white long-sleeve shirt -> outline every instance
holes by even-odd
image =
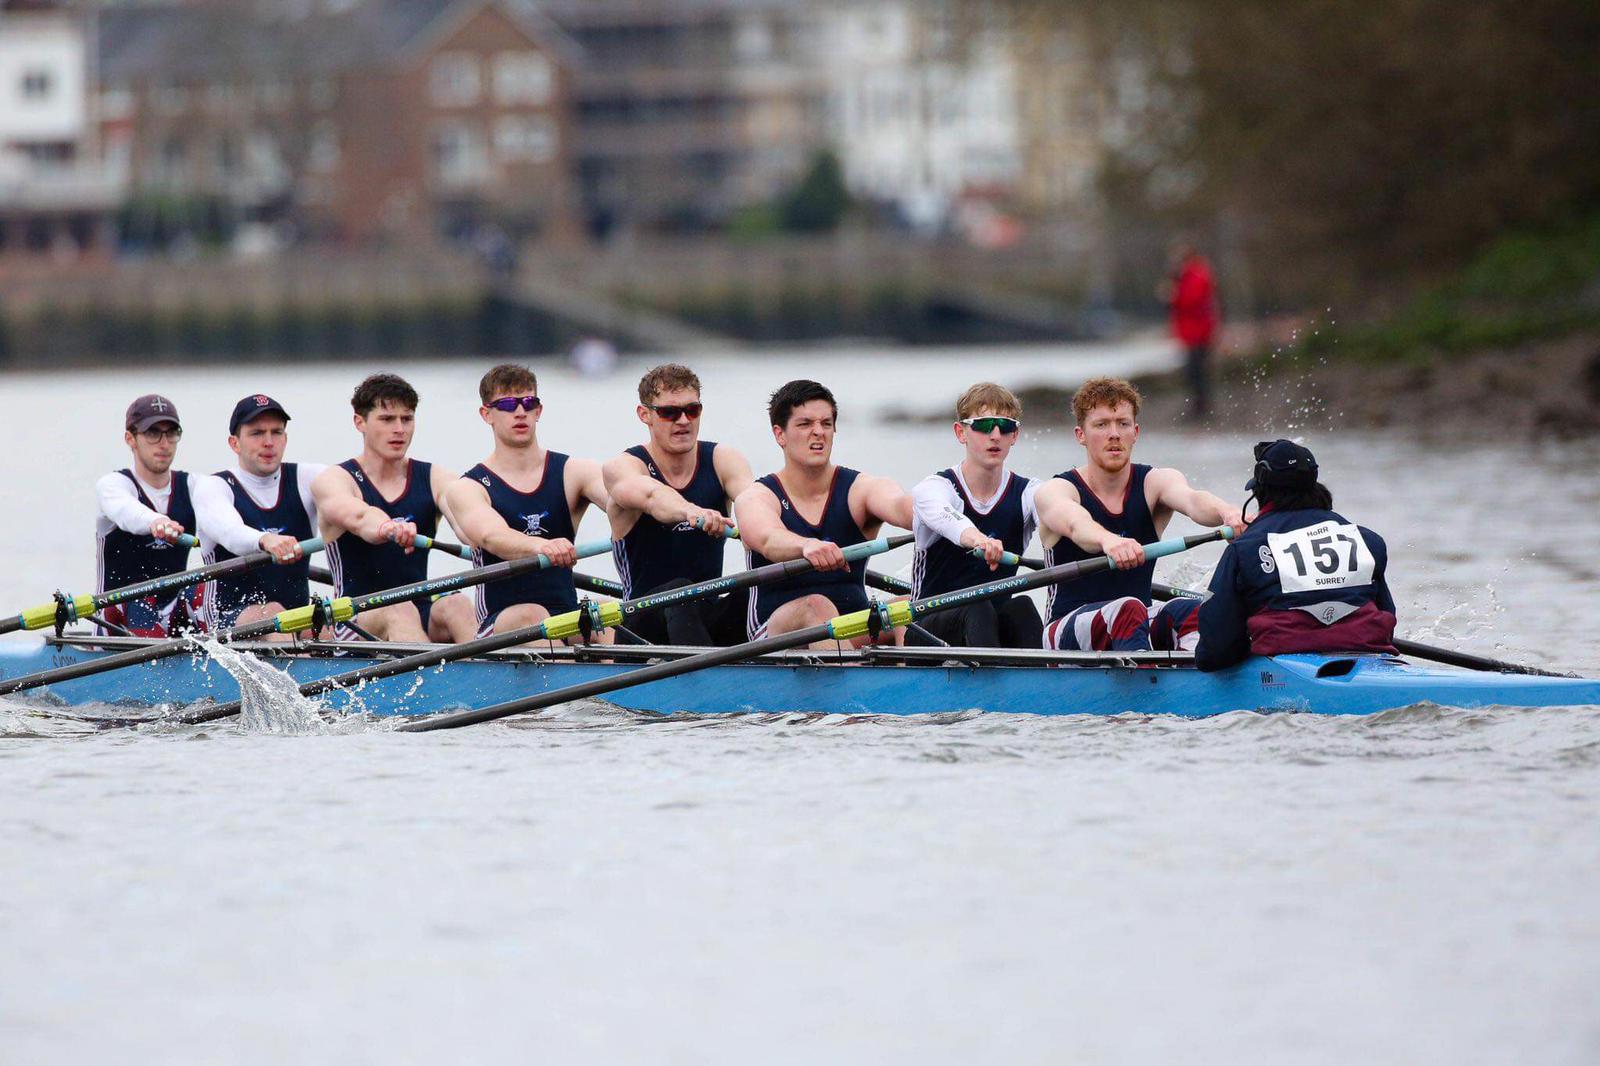
[[[238,557],[261,549],[259,543],[264,532],[247,525],[235,509],[233,491],[230,485],[218,475],[208,475],[194,479],[191,489],[202,550],[208,560],[213,559],[215,547],[219,545]],[[267,477],[249,473],[236,466],[231,473],[252,499],[263,508],[271,507],[279,500],[282,477],[282,469]],[[327,468],[326,464],[300,463],[296,465],[298,493],[314,530],[318,528],[316,507],[312,492],[312,481]]]
[[[954,469],[955,476],[960,483],[960,489],[940,474],[929,475],[915,486],[912,493],[914,506],[913,529],[916,551],[924,552],[941,537],[959,546],[966,530],[975,528],[974,523],[966,516],[962,492],[978,511],[985,514],[992,509],[1006,491],[1011,476],[1023,477],[1004,470],[999,489],[990,497],[981,500],[974,496],[958,465]],[[1038,524],[1035,495],[1040,482],[1035,479],[1023,478],[1025,484],[1021,500],[1025,524],[1024,547],[1031,541]]]
[[[170,510],[170,500],[177,473],[165,488],[157,488],[139,479],[137,491],[133,481],[119,472],[112,472],[101,477],[95,484],[99,510],[97,517],[97,538],[102,539],[115,528],[134,535],[148,535],[153,522],[166,516]],[[188,480],[188,487],[192,498],[198,476],[191,474],[183,474]],[[156,509],[145,505],[139,498],[140,489]]]

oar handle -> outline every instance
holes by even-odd
[[[192,534],[186,533],[182,533],[171,542],[180,547],[191,549],[199,547],[200,542],[198,537]]]
[[[1009,551],[1004,551],[1000,559],[1000,565],[1011,566],[1023,566],[1032,569],[1043,569],[1047,564],[1044,560],[1030,557],[1025,557]],[[968,551],[973,557],[981,559],[985,557],[982,548],[973,548]]]
[[[473,549],[464,545],[436,540],[426,535],[418,534],[414,542],[417,547],[426,550],[433,550],[453,555],[469,561],[473,559]]]
[[[740,534],[737,525],[733,523],[729,523],[724,526],[721,536],[725,539],[739,539]],[[693,525],[696,530],[700,530],[704,528],[704,520],[697,516],[694,520]]]

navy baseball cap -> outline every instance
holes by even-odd
[[[284,407],[266,394],[255,394],[241,399],[234,407],[229,423],[229,436],[236,436],[240,426],[247,423],[264,414],[273,413],[279,415],[286,421],[291,418]]]
[[[1246,491],[1253,491],[1260,485],[1275,487],[1310,487],[1318,482],[1318,465],[1310,450],[1287,439],[1258,443],[1254,450],[1255,465],[1254,475],[1245,485]]]

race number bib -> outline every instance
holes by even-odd
[[[1376,561],[1357,525],[1329,521],[1315,526],[1284,533],[1267,534],[1268,546],[1278,574],[1282,590],[1286,593],[1341,589],[1371,585]]]

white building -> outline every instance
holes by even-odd
[[[120,198],[121,183],[100,166],[90,106],[89,36],[92,21],[67,5],[33,0],[0,1],[0,255],[46,253],[65,258],[105,244],[107,217]]]
[[[829,6],[821,16],[820,60],[828,74],[832,130],[848,185],[856,195],[896,204],[913,224],[931,229],[944,223],[953,205],[964,193],[1006,191],[1015,186],[1020,168],[1020,136],[1016,105],[1016,64],[1004,28],[986,20],[994,17],[989,5],[962,4],[957,0],[847,0]]]

